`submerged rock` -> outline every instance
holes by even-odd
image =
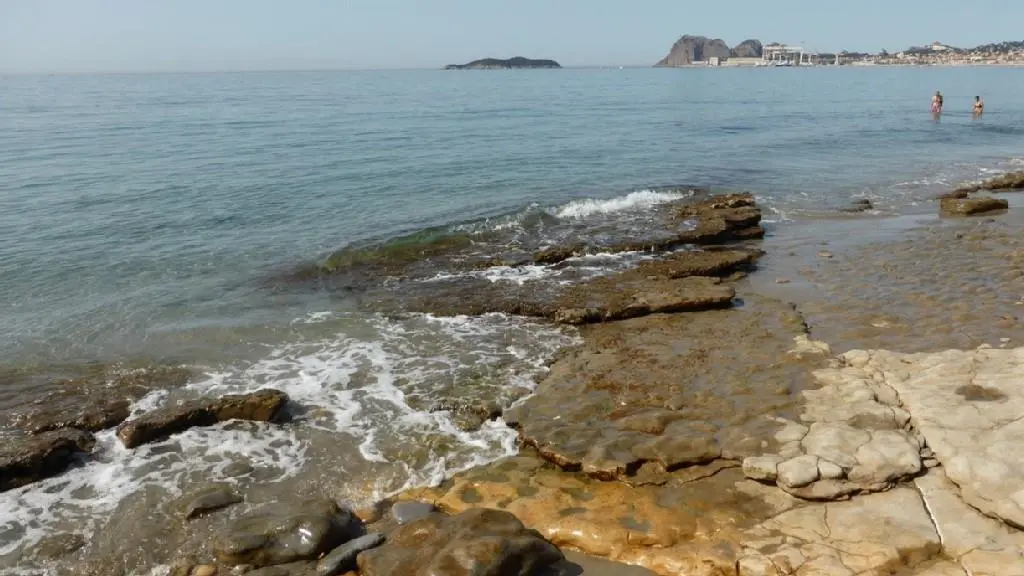
[[[315,560],[321,555],[363,534],[363,524],[351,511],[341,508],[332,501],[307,501],[296,504],[280,503],[266,506],[249,513],[235,521],[215,537],[213,549],[219,561],[228,565],[248,565],[258,567],[277,565],[303,560]]]
[[[370,533],[352,540],[334,549],[319,561],[316,571],[316,576],[332,576],[356,569],[356,559],[360,553],[380,545],[385,541],[385,535],[378,533]]]
[[[96,442],[89,432],[73,429],[62,430],[45,432],[32,436],[7,439],[0,446],[0,492],[14,489],[39,480],[60,474],[73,462],[79,453],[89,453]]]
[[[284,392],[268,389],[244,395],[230,395],[217,399],[207,399],[191,401],[180,405],[163,407],[126,422],[118,427],[117,435],[128,449],[152,442],[162,440],[193,427],[202,426],[210,426],[220,422],[235,419],[270,422],[277,419],[289,398]]]
[[[216,510],[235,504],[243,502],[243,497],[236,493],[232,486],[227,484],[214,484],[196,492],[186,495],[179,500],[181,511],[186,519],[191,519],[199,517]]]
[[[399,574],[411,576],[472,576],[486,574],[516,576],[540,575],[542,570],[563,560],[564,556],[557,547],[532,530],[527,530],[515,516],[505,511],[489,509],[469,509],[455,516],[432,515],[403,526],[391,533],[384,545],[358,555],[358,567],[362,576],[390,576]]]
[[[944,198],[940,200],[940,211],[942,216],[967,216],[1009,209],[1009,204],[1006,200],[987,197],[974,197],[965,199],[953,198]]]
[[[553,364],[547,377],[540,382],[534,395],[502,414],[504,419],[519,430],[523,442],[536,448],[542,457],[562,467],[605,480],[629,478],[647,463],[668,470],[697,465],[719,458],[735,460],[764,453],[762,444],[776,445],[775,433],[784,426],[770,418],[798,402],[800,389],[815,385],[809,366],[823,365],[827,359],[817,354],[803,358],[788,355],[796,336],[804,334],[806,327],[792,308],[770,299],[749,298],[742,309],[717,310],[690,315],[663,315],[590,326],[583,330],[584,345],[569,351]]]

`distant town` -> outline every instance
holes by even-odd
[[[817,52],[800,45],[789,45],[778,43],[763,45],[756,39],[746,40],[731,49],[722,39],[710,39],[706,37],[685,35],[675,43],[667,56],[655,65],[659,67],[686,67],[705,66],[722,67],[803,66],[824,66],[845,65],[862,66],[885,65],[955,66],[962,65],[1024,65],[1024,41],[993,43],[967,49],[955,47],[937,41],[925,46],[915,46],[899,52],[891,53],[884,50],[875,54],[844,51],[836,53]]]

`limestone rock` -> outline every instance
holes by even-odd
[[[778,465],[778,483],[787,488],[801,488],[814,482],[819,479],[818,461],[818,457],[813,455],[803,455],[783,462]]]
[[[959,565],[971,575],[987,575],[1024,576],[1024,533],[983,515],[963,502],[958,495],[956,486],[949,481],[941,469],[935,469],[914,481],[923,499],[939,532],[943,537],[943,550],[946,556],[957,560]]]
[[[316,571],[316,576],[334,576],[356,568],[356,558],[361,553],[382,544],[385,539],[384,535],[377,533],[370,533],[349,541],[333,550],[319,561]]]
[[[217,399],[207,399],[188,402],[180,405],[163,407],[121,424],[117,430],[117,435],[128,449],[152,442],[162,440],[193,427],[202,426],[210,426],[220,422],[235,419],[262,421],[275,421],[289,398],[284,392],[267,389],[244,395],[230,395]]]
[[[749,457],[743,460],[742,468],[745,476],[753,480],[775,482],[778,476],[778,465],[784,461],[780,456],[768,455],[770,456]]]
[[[864,370],[869,370],[897,392],[901,401],[913,416],[913,422],[938,460],[943,464],[946,475],[960,487],[963,499],[973,507],[1017,527],[1024,527],[1024,495],[1019,480],[1024,474],[1024,455],[1018,448],[1024,440],[1024,390],[1018,385],[1024,370],[1024,349],[983,349],[978,350],[906,355],[878,351],[870,353],[870,360]]]
[[[0,446],[0,492],[14,489],[39,480],[60,474],[74,461],[78,454],[91,452],[95,441],[90,433],[75,429],[62,429],[31,436],[6,439]]]
[[[401,527],[391,533],[384,545],[359,554],[358,563],[360,574],[367,576],[390,576],[396,574],[415,576],[430,576],[442,574],[449,576],[469,576],[483,574],[526,576],[540,574],[541,570],[562,560],[564,556],[559,549],[535,532],[527,529],[514,515],[504,511],[489,509],[471,509],[454,516],[432,515]]]
[[[988,197],[975,197],[966,199],[950,198],[942,198],[940,201],[940,212],[942,216],[968,216],[981,214],[1008,209],[1009,205],[1007,200]]]
[[[351,511],[338,507],[333,501],[317,501],[313,500],[294,504],[285,502],[265,506],[242,516],[214,538],[213,549],[220,562],[231,566],[244,564],[259,567],[283,564],[300,560],[312,560],[346,542],[362,535],[363,525]]]

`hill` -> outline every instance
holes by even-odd
[[[468,70],[472,69],[479,70],[512,69],[556,69],[561,68],[560,64],[554,60],[540,59],[538,60],[521,57],[514,57],[509,59],[501,59],[489,58],[473,61],[466,64],[453,64],[445,67],[446,70]]]

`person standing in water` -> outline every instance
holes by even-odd
[[[935,115],[941,113],[943,105],[943,97],[940,91],[936,91],[935,95],[933,96],[932,103],[932,111]]]
[[[975,117],[980,117],[984,112],[984,102],[980,98],[980,96],[976,96],[973,106],[973,113]]]

